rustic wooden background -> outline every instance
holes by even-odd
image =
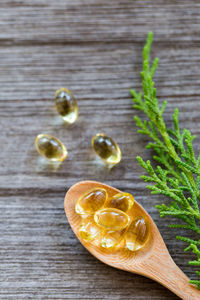
[[[170,125],[172,110],[178,105],[181,112],[180,117],[181,125],[192,130],[197,137],[194,150],[199,151],[200,131],[200,1],[159,0],[155,1],[123,0],[0,0],[0,123],[1,127],[0,144],[0,268],[0,299],[128,299],[179,299],[160,285],[146,278],[114,269],[101,263],[91,256],[80,244],[71,230],[64,214],[63,205],[64,195],[70,186],[80,180],[90,179],[104,182],[125,191],[133,193],[135,197],[147,210],[156,222],[174,260],[189,277],[193,275],[193,268],[186,264],[191,254],[183,254],[184,243],[175,240],[176,232],[167,228],[168,219],[160,219],[154,205],[164,199],[150,195],[140,177],[142,170],[138,165],[135,156],[140,153],[144,158],[151,158],[152,153],[144,149],[146,139],[137,134],[136,127],[132,119],[134,113],[129,93],[130,88],[138,89],[141,85],[139,73],[141,69],[141,53],[148,31],[153,29],[155,36],[152,53],[160,58],[160,65],[156,76],[159,98],[169,100],[165,118]],[[99,164],[91,150],[90,141],[93,135],[98,132],[104,132],[113,137],[121,146],[123,157],[121,163],[110,171]],[[58,168],[49,165],[39,158],[34,147],[34,138],[41,132],[54,134],[66,144],[69,152],[68,159]],[[80,118],[71,128],[65,125],[55,111],[53,100],[54,92],[61,87],[66,87],[72,90],[76,96],[80,107]]]

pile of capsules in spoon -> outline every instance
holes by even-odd
[[[120,192],[109,198],[106,189],[98,187],[83,194],[77,201],[75,205],[75,210],[82,218],[79,230],[79,235],[84,241],[93,242],[99,246],[114,251],[120,247],[124,247],[132,251],[137,251],[146,245],[149,235],[149,225],[143,216],[139,215],[133,218],[129,213],[134,204],[134,198],[131,194]]]

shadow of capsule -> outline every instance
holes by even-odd
[[[59,169],[60,169],[60,168],[62,164],[62,162],[52,162],[44,157],[40,156],[38,156],[38,158],[36,160],[35,169],[37,172],[44,171],[55,171]]]
[[[49,171],[53,172],[56,171],[60,169],[64,162],[53,162],[40,155],[36,150],[36,149],[33,148],[28,152],[28,156],[25,161],[25,162],[30,169],[33,169],[35,172],[40,173]]]
[[[109,164],[107,163],[97,155],[93,152],[95,151],[91,151],[91,156],[90,154],[92,163],[97,169],[97,170],[102,171],[103,171],[103,170],[108,172],[112,170],[117,164]]]

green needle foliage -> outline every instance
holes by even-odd
[[[179,112],[177,108],[173,112],[173,129],[168,129],[163,118],[163,114],[167,105],[166,101],[159,105],[154,84],[153,77],[158,65],[158,57],[154,60],[151,66],[149,62],[150,58],[150,51],[153,38],[153,33],[149,32],[146,44],[143,50],[143,70],[141,74],[143,88],[143,92],[138,93],[134,90],[130,91],[133,98],[134,108],[143,111],[147,118],[144,122],[137,116],[134,117],[136,124],[139,128],[138,132],[148,136],[151,140],[146,147],[154,150],[155,155],[153,157],[158,164],[155,169],[149,160],[145,162],[140,156],[136,157],[138,161],[148,174],[140,177],[145,181],[153,184],[146,187],[151,190],[151,194],[161,194],[171,199],[167,203],[156,206],[160,213],[160,217],[171,216],[179,220],[176,224],[171,224],[170,228],[181,228],[195,232],[195,236],[200,235],[200,214],[198,205],[200,194],[199,190],[200,180],[200,153],[197,158],[194,153],[193,144],[194,136],[192,136],[190,131],[186,129],[180,130],[179,125]],[[191,239],[184,236],[176,236],[176,238],[185,242],[188,244],[184,251],[191,250],[196,256],[196,260],[189,261],[189,265],[200,266],[200,239]],[[195,284],[200,290],[200,280],[190,280],[190,283]],[[200,270],[195,273],[200,276]]]

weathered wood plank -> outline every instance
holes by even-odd
[[[178,298],[156,283],[146,278],[116,270],[102,264],[89,255],[78,242],[69,227],[63,211],[63,201],[66,190],[78,180],[90,179],[102,181],[123,190],[132,192],[138,201],[145,207],[155,220],[175,261],[189,276],[193,274],[191,267],[186,264],[190,255],[183,253],[183,244],[175,240],[175,233],[167,228],[168,221],[160,220],[154,206],[161,198],[150,195],[140,177],[142,171],[135,160],[136,154],[142,154],[146,159],[151,157],[151,153],[144,149],[146,139],[139,136],[132,118],[134,113],[128,91],[132,87],[140,89],[141,52],[148,31],[152,30],[156,33],[152,52],[160,58],[160,66],[156,78],[160,98],[167,99],[169,104],[165,116],[170,127],[172,111],[177,105],[181,112],[180,117],[181,125],[190,129],[196,135],[195,150],[199,152],[200,124],[200,109],[199,94],[200,78],[199,57],[200,41],[199,32],[200,3],[193,0],[187,3],[182,1],[120,1],[78,0],[72,1],[54,0],[16,1],[2,0],[0,6],[0,84],[1,88],[0,103],[1,148],[0,155],[0,259],[1,263],[0,292],[0,299],[164,299],[176,299]],[[42,132],[52,133],[64,141],[69,151],[69,156],[59,169],[53,168],[41,161],[34,148],[35,135]],[[123,155],[122,162],[110,171],[97,163],[90,146],[91,137],[98,132],[105,132],[115,138],[121,147]],[[68,127],[59,119],[53,106],[53,97],[55,90],[63,85],[71,89],[77,97],[80,109],[80,119],[72,127]]]

